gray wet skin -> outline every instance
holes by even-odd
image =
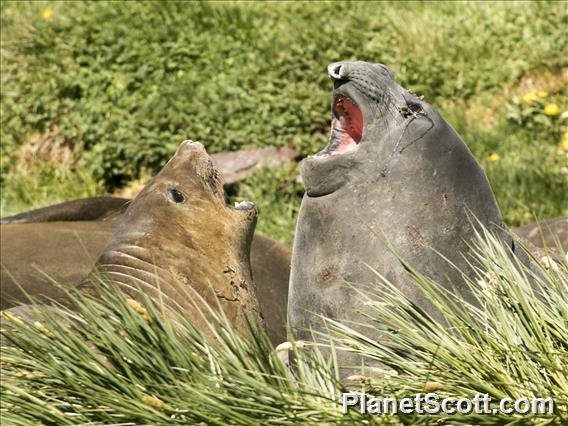
[[[330,65],[329,74],[334,83],[332,106],[335,128],[328,146],[321,152],[304,160],[300,167],[306,191],[299,214],[293,251],[288,310],[291,324],[297,338],[308,338],[306,329],[322,327],[315,313],[341,320],[365,322],[359,297],[345,283],[359,287],[379,282],[377,277],[366,264],[393,282],[420,307],[436,317],[436,313],[407,275],[399,263],[385,248],[382,241],[387,241],[397,253],[415,268],[468,300],[473,300],[459,274],[433,251],[440,252],[465,271],[470,271],[463,257],[469,253],[467,244],[473,237],[467,210],[493,230],[506,229],[491,189],[485,175],[469,150],[459,136],[431,105],[396,84],[392,72],[383,65],[360,62],[342,62]],[[356,105],[363,116],[362,135],[358,143],[352,142],[341,154],[336,151],[343,133],[336,128],[342,112],[338,100]],[[343,354],[339,357],[341,362],[357,362],[354,357]],[[343,128],[358,125],[344,118]],[[366,335],[373,334],[372,329],[365,329]],[[352,107],[348,112],[353,115],[355,111]],[[503,233],[506,242],[511,239]],[[351,134],[360,133],[356,128]]]

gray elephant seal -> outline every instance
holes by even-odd
[[[506,229],[486,176],[460,137],[433,107],[401,87],[396,83],[390,70],[383,65],[360,62],[342,62],[329,65],[328,72],[334,83],[332,106],[333,126],[329,144],[320,152],[302,161],[301,172],[306,191],[299,214],[293,251],[289,301],[289,317],[297,338],[307,338],[307,328],[319,329],[322,325],[315,314],[322,314],[333,319],[368,323],[362,313],[365,309],[358,296],[345,283],[357,286],[375,284],[378,280],[369,266],[397,285],[414,303],[438,319],[438,314],[426,300],[395,257],[384,246],[385,241],[413,267],[468,300],[473,301],[460,274],[449,266],[435,251],[439,252],[464,271],[470,271],[466,259],[473,233],[468,211],[493,230]],[[353,357],[342,355],[340,361],[354,361]],[[512,241],[503,231],[503,238]],[[373,330],[364,329],[368,336]]]

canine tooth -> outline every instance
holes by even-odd
[[[254,207],[254,203],[250,202],[252,201],[244,200],[246,201],[239,202],[235,202],[235,209],[240,210],[246,210],[251,209]]]

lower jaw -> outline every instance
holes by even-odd
[[[360,141],[356,141],[351,138],[347,135],[333,133],[332,135],[332,139],[325,148],[312,157],[320,157],[339,156],[347,154],[356,150],[360,146]]]
[[[306,193],[310,197],[316,198],[331,194],[342,188],[348,180],[348,172],[351,167],[351,156],[347,154],[337,155],[323,153],[305,159],[301,165],[301,173]]]

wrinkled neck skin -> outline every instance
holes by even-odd
[[[195,215],[181,217],[177,215],[153,211],[146,204],[142,193],[129,208],[87,282],[83,287],[93,289],[101,279],[118,285],[131,297],[140,299],[139,290],[156,298],[161,290],[161,298],[170,306],[181,308],[183,314],[197,324],[204,326],[204,320],[195,307],[204,308],[200,300],[204,299],[213,308],[221,307],[231,322],[240,332],[246,329],[245,313],[250,312],[258,317],[259,313],[255,290],[252,281],[249,256],[251,240],[256,221],[256,213],[251,211],[251,217],[246,220],[237,220],[231,212],[220,204],[216,205],[205,200],[202,205],[195,205]]]
[[[368,335],[379,337],[362,313],[366,310],[358,296],[345,283],[361,288],[380,282],[372,268],[395,284],[415,303],[435,318],[440,317],[385,245],[389,245],[414,268],[470,301],[474,301],[460,273],[433,251],[438,251],[466,273],[472,273],[465,259],[470,252],[468,245],[474,239],[470,213],[492,230],[506,229],[487,179],[469,150],[457,134],[431,106],[395,85],[389,89],[390,99],[380,118],[366,116],[363,140],[355,150],[321,159],[312,157],[303,161],[301,172],[306,189],[299,215],[293,251],[289,301],[290,322],[297,338],[309,338],[308,328],[321,329],[323,323],[313,314],[321,314],[334,319],[367,323],[371,328],[354,326]],[[400,111],[409,99],[422,108],[420,114],[404,116]],[[340,361],[357,363],[356,357],[340,354]]]

